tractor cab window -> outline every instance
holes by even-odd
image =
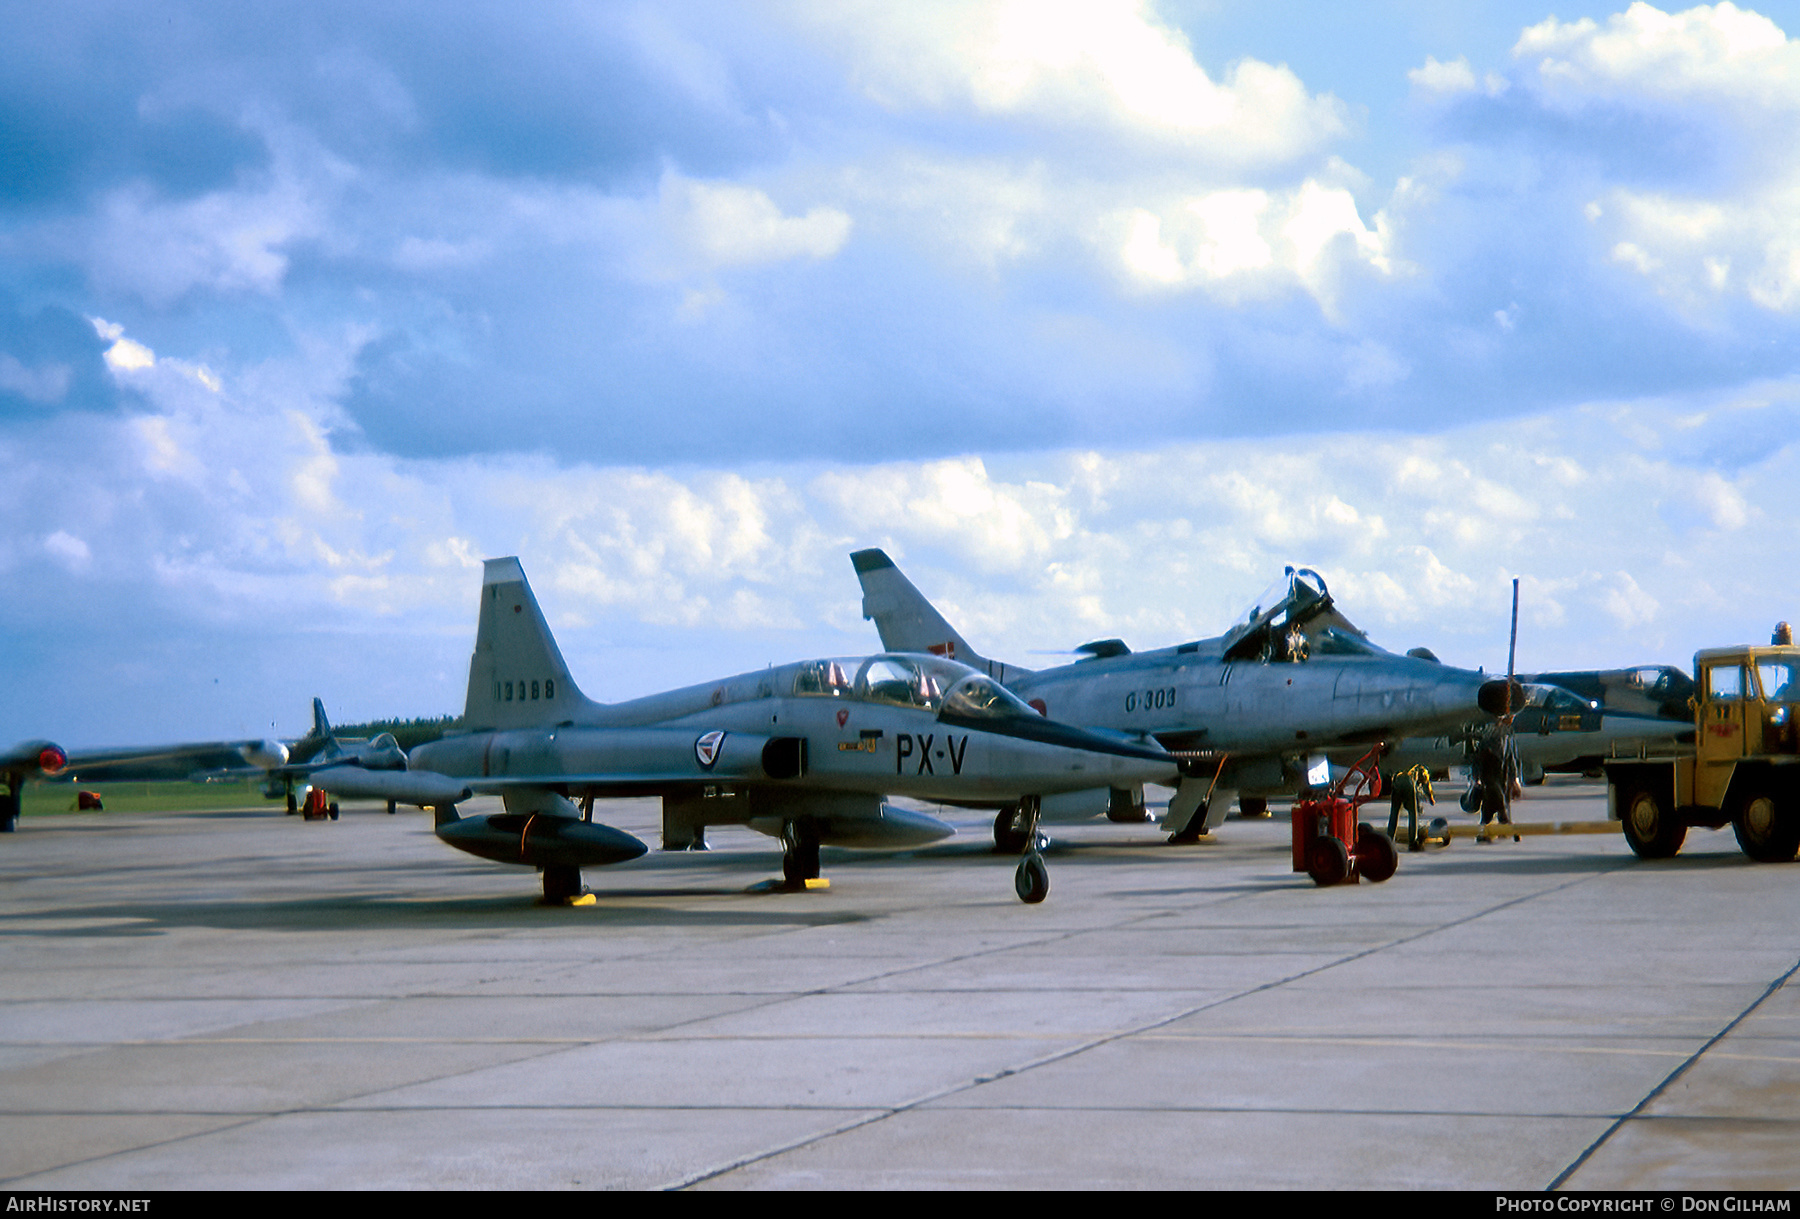
[[[1766,660],[1757,663],[1756,670],[1763,698],[1773,702],[1789,702],[1800,701],[1800,675],[1794,662]]]
[[[823,697],[845,697],[851,693],[852,686],[841,663],[834,660],[820,660],[803,665],[795,677],[793,692],[796,696]]]
[[[1741,667],[1736,665],[1720,665],[1709,670],[1707,677],[1707,694],[1710,701],[1740,701],[1744,694],[1743,672]]]

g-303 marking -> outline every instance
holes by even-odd
[[[1177,691],[1175,687],[1128,693],[1125,697],[1124,704],[1126,712],[1134,712],[1141,708],[1145,710],[1158,710],[1175,707]]]

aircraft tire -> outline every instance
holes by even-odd
[[[1619,793],[1622,812],[1621,824],[1626,838],[1634,853],[1644,859],[1671,858],[1677,854],[1685,841],[1688,826],[1670,810],[1664,809],[1655,792],[1641,789],[1625,789]]]
[[[1010,806],[1001,810],[997,816],[994,825],[995,852],[1001,854],[1016,855],[1026,851],[1028,835],[1016,825],[1020,813],[1016,806]]]
[[[817,879],[820,874],[820,842],[818,827],[810,820],[802,819],[789,823],[784,829],[783,879],[789,888],[803,889],[807,880]]]
[[[580,895],[582,887],[580,869],[574,866],[562,865],[549,865],[542,869],[543,899],[546,904],[561,904]]]
[[[1241,818],[1266,818],[1270,815],[1268,809],[1268,800],[1264,797],[1239,797],[1239,814]]]
[[[1307,854],[1307,872],[1317,886],[1326,887],[1342,883],[1348,878],[1350,869],[1350,857],[1342,842],[1334,837],[1322,837],[1315,840]]]
[[[1022,902],[1033,905],[1044,901],[1049,891],[1050,883],[1047,868],[1040,855],[1033,851],[1021,860],[1015,872],[1015,891]]]
[[[1398,858],[1396,847],[1388,835],[1366,824],[1359,827],[1357,844],[1354,851],[1358,875],[1372,882],[1379,883],[1391,878],[1397,870]]]
[[[327,805],[327,812],[330,820],[335,821],[339,819],[339,806],[335,801]]]
[[[388,815],[396,815],[397,802],[390,798],[386,803],[386,811]]]
[[[286,811],[287,815],[295,815],[298,811],[298,803],[296,798],[291,789],[286,796]]]
[[[1758,862],[1785,862],[1793,859],[1800,848],[1800,817],[1792,807],[1784,807],[1767,789],[1753,788],[1739,802],[1732,821],[1734,832],[1741,850],[1749,858]]]

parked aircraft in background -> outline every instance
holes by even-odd
[[[789,664],[612,705],[593,703],[576,687],[516,557],[487,560],[462,728],[412,750],[412,770],[402,777],[365,771],[354,790],[330,770],[313,773],[312,783],[338,795],[373,794],[434,807],[437,836],[458,849],[493,860],[539,867],[546,901],[573,900],[581,891],[580,869],[634,858],[647,848],[635,837],[591,820],[594,798],[653,795],[662,797],[664,848],[699,846],[708,825],[743,824],[784,842],[783,877],[795,887],[818,877],[820,845],[872,848],[915,847],[949,835],[953,828],[934,817],[889,806],[882,797],[894,794],[1006,810],[1033,844],[1040,798],[1053,792],[1172,779],[1176,764],[1159,746],[1092,734],[1044,719],[991,678],[943,657],[890,654]],[[1042,859],[1033,848],[1020,863],[1015,882],[1021,898],[1041,901],[1049,883]],[[505,813],[462,817],[454,807],[477,791],[502,795]],[[410,796],[388,785],[399,777],[440,787]]]
[[[1180,841],[1219,824],[1234,794],[1253,810],[1271,793],[1292,792],[1320,778],[1327,758],[1364,752],[1371,743],[1444,732],[1524,703],[1529,691],[1515,685],[1509,704],[1506,679],[1442,665],[1424,648],[1399,656],[1377,647],[1338,611],[1322,577],[1312,570],[1291,568],[1222,636],[1137,654],[1116,638],[1082,645],[1080,661],[1039,671],[987,659],[972,648],[879,549],[867,549],[850,556],[864,591],[863,617],[874,620],[885,647],[952,657],[993,676],[1044,714],[1066,722],[1158,742],[1183,758],[1183,775],[1164,823]],[[1080,815],[1105,807],[1118,820],[1141,819],[1141,790],[1086,793]],[[996,841],[1004,848],[1014,842],[1004,823],[996,825]]]
[[[292,744],[286,764],[267,768],[264,794],[272,799],[285,796],[288,813],[295,812],[316,775],[328,771],[335,774],[346,769],[356,772],[405,772],[408,768],[407,756],[391,733],[381,733],[368,740],[341,738],[332,730],[321,699],[313,699],[313,727],[307,736]],[[385,796],[390,814],[395,811],[395,798]]]
[[[383,733],[368,741],[336,737],[325,714],[322,699],[313,699],[313,727],[307,736],[291,742],[272,740],[192,742],[161,746],[144,746],[69,752],[61,774],[72,782],[138,782],[264,779],[264,795],[274,800],[286,796],[287,812],[294,813],[305,795],[310,776],[324,769],[351,767],[367,770],[405,771],[407,758],[391,734]]]
[[[1546,773],[1600,773],[1603,759],[1663,752],[1677,744],[1691,744],[1695,733],[1689,702],[1694,682],[1680,670],[1669,666],[1646,666],[1632,669],[1531,674],[1521,677],[1531,691],[1524,707],[1514,714],[1511,737],[1519,759],[1522,782],[1528,785],[1543,783]],[[1384,767],[1398,771],[1420,763],[1439,773],[1453,766],[1476,765],[1476,741],[1483,724],[1474,723],[1437,737],[1403,739],[1384,760]],[[1475,797],[1464,798],[1465,810],[1475,812]]]
[[[20,743],[0,756],[0,772],[6,785],[6,792],[0,795],[0,832],[14,832],[19,815],[24,783],[32,779],[57,775],[64,767],[68,758],[65,751],[48,740],[33,740]]]

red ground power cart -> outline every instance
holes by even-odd
[[[1362,757],[1333,787],[1308,790],[1292,806],[1293,871],[1308,873],[1319,887],[1358,881],[1365,878],[1375,883],[1389,879],[1397,870],[1398,855],[1391,838],[1368,823],[1358,823],[1357,815],[1362,805],[1382,796],[1382,779],[1377,765],[1381,752],[1379,746]]]

